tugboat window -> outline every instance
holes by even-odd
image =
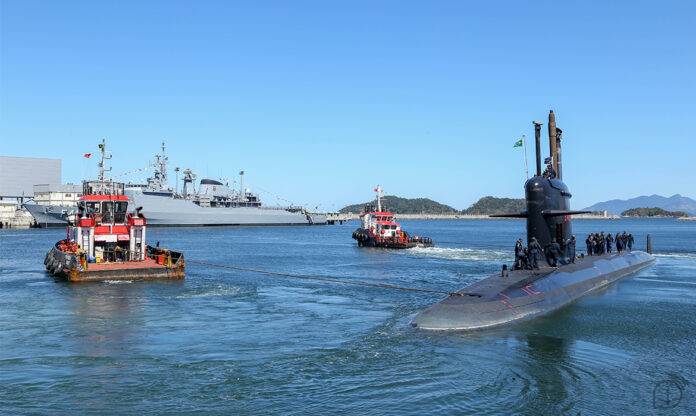
[[[125,222],[125,218],[127,209],[127,202],[116,202],[115,205],[115,214],[114,219],[116,223],[120,223]]]
[[[110,202],[103,202],[102,205],[102,213],[103,211],[102,223],[111,223],[113,220],[113,204]]]

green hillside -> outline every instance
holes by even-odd
[[[468,208],[462,211],[463,214],[470,215],[484,215],[510,213],[516,213],[526,209],[524,199],[502,198],[498,198],[490,196],[485,196]]]
[[[456,214],[459,212],[452,207],[426,198],[420,198],[408,199],[390,195],[382,198],[383,205],[391,212],[398,214]],[[339,210],[340,213],[363,213],[365,205],[373,204],[374,200],[365,203],[350,205]]]
[[[658,207],[654,207],[652,208],[635,208],[626,210],[621,213],[621,216],[632,217],[686,217],[689,215],[682,211],[668,211]]]

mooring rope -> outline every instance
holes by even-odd
[[[311,276],[290,274],[260,270],[231,266],[217,264],[192,260],[186,260],[186,262],[217,267],[264,274],[277,276],[298,278],[346,284],[375,287],[393,289],[432,293],[437,293],[451,295],[463,296],[463,294],[456,292],[443,291],[424,289],[403,287],[390,285],[359,282],[348,281],[335,279]]]

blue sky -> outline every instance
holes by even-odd
[[[533,120],[544,121],[552,108],[564,133],[564,178],[574,195],[573,206],[579,208],[600,201],[655,193],[667,196],[679,193],[696,199],[696,134],[691,124],[696,113],[696,2],[521,2],[410,1],[328,2],[283,1],[223,2],[39,2],[1,1],[0,6],[0,155],[62,158],[64,183],[95,175],[97,164],[84,158],[105,137],[114,154],[114,174],[146,166],[166,139],[172,167],[191,168],[204,177],[229,177],[245,169],[245,182],[293,201],[330,210],[371,199],[378,182],[388,193],[406,197],[428,197],[463,210],[482,196],[523,197],[524,174],[523,152],[511,146],[523,134],[527,134],[529,163],[533,166]],[[264,192],[261,197],[272,206],[278,201]],[[544,127],[542,138],[544,153],[549,142]],[[136,181],[145,178],[141,173],[127,178]]]

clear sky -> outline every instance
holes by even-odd
[[[529,163],[533,166],[533,120],[544,121],[552,108],[564,133],[564,178],[574,195],[572,207],[579,208],[601,201],[650,194],[696,196],[696,78],[696,2],[659,1],[537,2],[515,1],[349,1],[189,1],[47,2],[4,0],[0,2],[0,155],[62,158],[64,182],[77,182],[96,173],[96,160],[83,158],[83,153],[95,153],[103,137],[114,152],[114,174],[145,167],[166,139],[171,167],[191,168],[204,177],[229,177],[245,169],[245,183],[299,203],[330,210],[374,198],[373,188],[380,183],[387,193],[407,197],[427,197],[463,209],[483,196],[523,197],[524,163],[522,150],[511,147],[523,134],[527,134]],[[275,205],[278,200],[262,192],[266,204]],[[545,154],[549,143],[544,125],[542,140]],[[137,182],[145,177],[144,173],[126,177]]]

